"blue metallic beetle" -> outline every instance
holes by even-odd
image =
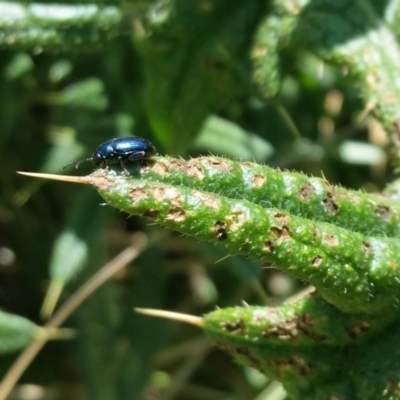
[[[66,165],[64,168],[74,165],[77,169],[82,162],[91,161],[97,166],[103,167],[115,162],[119,162],[122,169],[126,171],[124,162],[135,162],[150,158],[158,153],[157,152],[153,144],[144,138],[132,136],[133,137],[114,138],[103,143],[95,150],[91,157]]]

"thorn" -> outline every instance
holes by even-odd
[[[155,309],[135,308],[134,310],[139,313],[156,317],[158,317],[186,323],[194,325],[198,327],[202,328],[204,323],[204,319],[196,316],[175,312],[160,310]]]
[[[215,261],[214,260],[214,264],[215,264],[219,263],[231,257],[233,257],[233,254],[228,253],[228,254],[219,259]]]
[[[39,173],[26,172],[20,171],[16,171],[18,174],[31,177],[47,179],[61,181],[77,183],[84,184],[89,184],[91,183],[91,179],[90,177],[82,176],[84,177],[75,176],[59,175],[55,174]]]
[[[285,305],[293,304],[307,297],[312,295],[316,292],[316,288],[312,286],[310,286],[286,299],[283,303]]]

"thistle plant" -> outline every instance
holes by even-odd
[[[253,163],[242,163],[218,157],[200,157],[188,161],[158,156],[133,166],[128,174],[112,169],[100,169],[85,177],[69,177],[41,174],[28,175],[88,184],[95,188],[107,204],[131,215],[137,215],[200,240],[224,245],[233,255],[241,254],[263,263],[271,263],[280,269],[314,286],[316,291],[293,303],[279,307],[246,306],[219,309],[204,316],[199,324],[217,345],[238,361],[259,370],[270,378],[280,380],[292,399],[316,398],[362,399],[399,398],[394,370],[398,369],[399,361],[397,350],[387,354],[383,350],[387,343],[397,348],[399,333],[397,328],[400,278],[397,256],[400,250],[395,224],[400,217],[397,201],[385,196],[347,190],[330,185],[325,179],[309,178],[302,174],[279,171]]]

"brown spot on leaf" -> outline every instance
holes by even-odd
[[[252,367],[261,371],[262,371],[262,365],[260,360],[255,356],[253,354],[248,347],[244,346],[236,347],[236,351],[237,355],[243,356],[246,357],[249,363]]]
[[[273,253],[274,249],[274,245],[272,241],[270,240],[266,240],[264,243],[263,251],[267,253]]]
[[[208,161],[210,169],[211,168],[212,168],[217,171],[222,172],[232,172],[232,167],[231,163],[227,160],[216,158],[207,158],[206,160]]]
[[[299,355],[293,355],[288,359],[284,359],[270,360],[269,363],[277,368],[282,369],[288,370],[289,369],[297,369],[300,375],[305,376],[310,376],[313,374],[312,370],[310,366],[305,360],[304,358]]]
[[[362,244],[363,250],[365,257],[369,257],[370,256],[372,251],[371,246],[368,242],[363,242]]]
[[[203,180],[204,178],[204,172],[200,164],[199,163],[198,159],[193,159],[188,161],[187,161],[185,165],[185,171],[187,175],[194,177],[199,180]]]
[[[338,205],[334,201],[331,193],[328,193],[326,197],[323,200],[324,210],[331,215],[335,215],[339,209]]]
[[[239,356],[244,357],[246,358],[249,364],[249,365],[258,370],[261,372],[263,372],[262,366],[262,362],[254,355],[248,347],[244,346],[240,346],[235,348],[231,346],[227,343],[225,341],[217,340],[216,343],[218,347],[227,352],[234,358],[238,358]]]
[[[387,206],[381,205],[377,205],[375,209],[375,212],[378,217],[385,221],[390,221],[390,220],[393,216],[393,211]]]
[[[288,215],[281,212],[278,212],[274,214],[274,218],[276,218],[277,219],[279,223],[286,225],[289,222],[290,218]]]
[[[233,348],[226,343],[226,342],[219,340],[218,339],[215,343],[219,348],[232,354],[233,352]]]
[[[276,338],[282,340],[293,340],[297,338],[299,333],[297,326],[296,320],[288,320],[290,321],[285,321],[279,325],[270,327],[262,332],[262,337],[267,338]]]
[[[315,195],[315,189],[310,183],[306,183],[303,187],[301,187],[299,191],[299,195],[300,199],[304,201],[308,201],[309,199]]]
[[[324,239],[325,244],[331,247],[335,247],[339,245],[339,241],[337,237],[334,235],[327,235]]]
[[[150,188],[149,192],[159,201],[169,200],[175,205],[179,206],[182,204],[182,200],[179,191],[175,188],[171,186],[163,186],[159,185],[161,186],[154,186]]]
[[[326,335],[313,332],[312,328],[315,323],[315,321],[312,315],[307,313],[301,316],[297,316],[297,315],[290,319],[282,321],[277,319],[276,325],[269,327],[262,332],[262,336],[265,338],[276,338],[282,340],[289,340],[293,341],[298,339],[300,332],[306,336],[316,341],[323,341],[327,339]],[[273,318],[268,318],[268,323],[270,323]]]
[[[223,240],[227,239],[228,235],[226,229],[226,223],[222,221],[217,221],[214,226],[214,231],[216,236],[219,241],[223,241]]]
[[[239,210],[238,211],[234,211],[229,214],[226,218],[227,223],[229,226],[231,230],[237,230],[241,229],[242,225],[246,223],[248,219],[247,211],[243,211]]]
[[[288,227],[285,224],[282,228],[274,226],[272,226],[269,230],[271,234],[277,238],[277,243],[279,244],[286,240],[290,239],[292,236],[292,234]]]
[[[219,210],[221,206],[220,205],[220,200],[218,196],[213,194],[197,191],[193,192],[193,193],[204,205],[204,206],[217,210]]]
[[[310,327],[314,325],[315,324],[315,320],[311,313],[306,313],[302,316],[301,321],[302,327]]]
[[[237,352],[235,348],[231,346],[227,343],[226,342],[221,340],[217,340],[216,343],[216,344],[221,350],[225,351],[233,358],[235,358],[237,356]]]
[[[151,169],[157,174],[163,177],[169,174],[170,172],[169,166],[166,163],[159,161],[155,162],[154,163]]]
[[[173,207],[169,209],[166,218],[167,220],[171,220],[177,222],[181,222],[185,220],[186,214],[186,213],[182,208],[178,207]]]
[[[270,361],[269,359],[269,364],[270,364],[275,368],[283,369],[284,370],[289,370],[291,367],[292,369],[292,363],[291,365],[290,360],[284,359],[277,359],[275,360],[271,359]]]
[[[300,374],[304,376],[311,376],[312,374],[312,370],[311,366],[307,363],[305,359],[299,355],[293,355],[291,358],[291,360],[295,366],[299,369]]]
[[[314,259],[312,261],[312,267],[317,268],[321,265],[323,261],[323,257],[318,255],[319,256],[314,257]]]
[[[246,332],[246,326],[245,321],[241,318],[234,322],[225,322],[221,323],[221,327],[230,333],[237,334],[242,334]]]
[[[313,234],[316,239],[317,239],[321,237],[321,231],[319,227],[317,225],[313,224]]]
[[[282,229],[278,227],[274,227],[274,226],[269,229],[269,230],[271,234],[278,238],[279,238],[282,231]]]
[[[369,322],[365,321],[360,321],[355,324],[348,330],[349,334],[352,339],[356,339],[361,335],[369,331],[371,327],[371,325]]]
[[[312,328],[315,324],[315,320],[313,316],[309,313],[305,313],[304,315],[299,318],[297,324],[300,331],[310,338],[316,341],[322,342],[326,340],[328,337],[327,335],[318,333],[313,331]]]
[[[159,214],[159,210],[155,210],[149,209],[151,210],[148,210],[142,213],[142,215],[146,217],[153,218],[157,217]]]
[[[145,190],[141,187],[135,187],[131,189],[129,193],[129,196],[133,201],[135,203],[142,201],[146,196],[147,195]]]
[[[267,179],[265,175],[259,174],[255,174],[253,180],[253,186],[257,188],[262,187],[265,183]]]
[[[168,163],[168,167],[169,171],[178,170],[186,171],[186,168],[187,164],[189,161],[181,159],[170,158],[169,157],[167,161]]]

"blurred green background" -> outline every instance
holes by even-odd
[[[150,35],[140,35],[144,7],[135,14],[134,23],[125,27],[122,35],[100,44],[98,49],[55,51],[2,49],[0,54],[0,306],[5,311],[25,317],[41,325],[40,311],[51,276],[74,275],[61,294],[60,304],[108,261],[130,244],[133,233],[143,231],[151,238],[161,230],[161,237],[135,261],[93,295],[65,324],[79,332],[74,340],[50,342],[25,373],[13,396],[17,399],[137,399],[237,400],[285,398],[283,394],[264,377],[250,369],[236,365],[222,352],[212,348],[199,329],[181,324],[134,314],[133,307],[157,308],[199,315],[215,308],[242,304],[263,304],[267,298],[277,303],[303,287],[269,266],[255,264],[247,258],[227,257],[224,248],[204,244],[101,205],[103,200],[89,187],[30,179],[17,175],[16,171],[61,173],[64,165],[90,155],[99,144],[113,137],[132,135],[144,137],[153,142],[161,154],[186,157],[212,153],[240,160],[253,160],[277,167],[325,177],[332,183],[373,191],[380,190],[390,178],[384,134],[379,124],[371,118],[360,118],[364,107],[350,81],[306,51],[287,55],[279,96],[270,101],[262,100],[251,86],[248,71],[248,47],[252,32],[261,17],[258,4],[239,17],[239,2],[235,1],[227,18],[223,2],[215,10],[196,19],[195,15],[188,15],[179,26],[176,22],[185,7],[205,7],[213,2],[181,1],[176,15],[164,15],[165,1],[153,10],[159,20]],[[3,354],[0,360],[1,376],[8,370],[17,354]],[[64,173],[82,175],[93,171],[93,165],[87,162],[78,169],[68,169]],[[233,22],[246,21],[241,32]],[[65,235],[72,232],[73,239],[65,245]],[[241,43],[231,52],[230,41]]]

